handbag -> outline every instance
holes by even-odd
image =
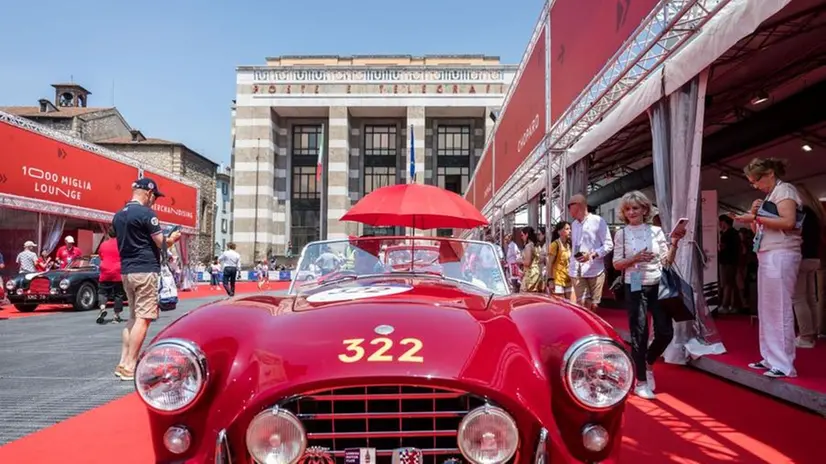
[[[674,321],[678,322],[693,321],[696,317],[696,310],[694,290],[691,285],[682,278],[677,270],[673,265],[666,267],[662,267],[658,293],[658,299],[660,307],[672,317]]]
[[[161,311],[170,311],[176,309],[178,301],[177,287],[175,281],[173,273],[167,264],[163,264],[161,267],[161,272],[159,278],[159,307]]]
[[[160,273],[158,277],[159,281],[158,289],[159,293],[159,309],[162,311],[169,311],[177,309],[178,297],[177,287],[173,273],[168,263],[168,254],[166,242],[164,241],[159,258],[160,264]]]

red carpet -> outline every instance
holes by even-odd
[[[653,402],[633,398],[626,414],[623,463],[769,463],[773,464],[794,463],[804,464],[822,462],[822,438],[826,433],[826,420],[691,369],[663,364],[657,369],[658,400]],[[13,442],[0,448],[0,463],[50,464],[56,462],[95,464],[144,464],[153,462],[147,419],[143,405],[135,394],[125,397]]]
[[[65,305],[40,305],[35,311],[28,313],[19,312],[13,305],[0,306],[0,319],[11,319],[24,317],[39,316],[56,313],[71,312],[75,311],[72,307]],[[196,290],[179,292],[179,299],[201,298],[213,296],[224,296],[226,292],[222,289],[217,290],[202,284],[196,287]],[[236,294],[253,293],[258,291],[257,282],[238,282],[236,285]],[[279,282],[270,282],[268,290],[286,290],[289,286],[289,282]]]
[[[748,363],[760,360],[758,337],[758,321],[752,324],[749,316],[736,316],[728,315],[714,319],[728,353],[709,357],[737,368],[747,368]],[[826,340],[821,339],[815,349],[797,349],[795,363],[798,373],[798,378],[780,380],[811,390],[826,393]],[[599,315],[612,325],[623,330],[627,330],[628,324],[625,310],[609,309],[599,309]]]

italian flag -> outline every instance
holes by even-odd
[[[323,161],[324,139],[324,125],[322,125],[320,134],[318,140],[318,157],[316,175],[316,180],[319,184],[323,168]]]

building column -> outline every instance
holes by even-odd
[[[425,139],[426,135],[425,118],[425,107],[407,107],[407,129],[409,132],[411,125],[414,132],[413,139],[413,145],[415,153],[415,182],[421,184],[425,184]],[[407,141],[404,145],[407,147],[406,162],[404,170],[407,174],[403,177],[409,180],[410,152],[410,134],[407,132]]]
[[[234,184],[233,235],[232,241],[236,244],[244,266],[263,258],[273,241],[273,216],[274,198],[273,194],[275,167],[275,150],[273,124],[271,107],[251,107],[239,106],[237,110],[235,123],[236,127],[235,157],[233,165]]]
[[[349,193],[349,127],[348,108],[343,106],[329,107],[329,120],[327,158],[326,168],[327,172],[327,209],[326,213],[327,239],[334,239],[347,238],[347,224],[340,221],[340,217],[349,209],[350,202]]]
[[[287,129],[281,127],[281,121],[277,114],[273,113],[272,117],[273,123],[273,135],[275,155],[275,165],[273,211],[272,219],[273,225],[272,249],[274,254],[281,256],[286,255],[286,247],[289,237],[290,218],[288,185],[287,180],[289,169],[287,150]]]

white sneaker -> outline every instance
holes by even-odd
[[[652,392],[656,390],[656,385],[653,370],[653,366],[648,365],[646,371],[646,383]]]
[[[656,396],[652,390],[648,385],[647,382],[638,382],[636,388],[635,386],[634,394],[641,398],[645,399],[652,400],[656,398]]]
[[[815,346],[815,342],[811,340],[807,340],[802,338],[798,336],[795,341],[796,347],[801,348],[814,348]]]

